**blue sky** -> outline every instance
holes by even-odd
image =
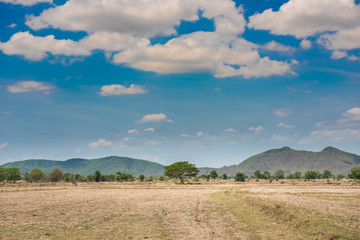
[[[174,0],[93,1],[87,0],[0,0],[0,64],[0,163],[35,158],[62,160],[75,157],[93,158],[113,155],[133,157],[168,164],[178,161],[189,161],[199,166],[219,167],[239,163],[248,157],[272,148],[287,146],[297,149],[319,151],[329,145],[360,155],[360,1],[348,0],[292,0],[288,1]]]

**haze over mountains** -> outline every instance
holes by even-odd
[[[225,166],[221,168],[200,168],[200,174],[206,174],[214,169],[220,174],[225,173],[230,176],[234,176],[238,171],[243,172],[247,175],[252,175],[255,170],[265,171],[266,170],[272,173],[280,169],[284,170],[285,174],[297,171],[304,172],[308,170],[317,170],[322,171],[327,169],[334,173],[338,173],[347,174],[351,168],[360,164],[360,156],[331,147],[327,147],[319,152],[296,150],[286,147],[277,149],[274,149],[255,155],[236,165],[229,166]],[[85,174],[93,174],[96,170],[100,170],[104,174],[120,172],[129,173],[137,176],[141,174],[158,176],[163,175],[164,170],[163,165],[154,162],[124,157],[111,156],[111,157],[92,159],[84,159],[78,158],[61,161],[34,159],[8,163],[3,165],[4,168],[16,167],[20,168],[22,172],[28,172],[35,168],[39,168],[45,172],[50,172],[53,168],[58,168],[65,172]]]

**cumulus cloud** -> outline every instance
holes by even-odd
[[[134,45],[149,44],[148,40],[137,38],[122,34],[104,32],[94,33],[79,40],[80,41],[75,41],[67,39],[57,40],[52,34],[45,37],[40,37],[34,36],[28,32],[18,32],[13,35],[8,42],[0,43],[0,48],[6,55],[21,55],[27,59],[37,61],[41,60],[47,57],[49,52],[54,55],[77,56],[89,56],[92,50],[99,49],[107,51],[119,51],[125,48]]]
[[[0,149],[2,149],[8,146],[8,142],[7,142],[0,144]]]
[[[26,6],[30,6],[35,5],[41,3],[47,2],[48,3],[53,3],[53,0],[0,0],[0,2],[8,3],[13,4]]]
[[[225,129],[225,132],[228,132],[234,133],[238,132],[234,129],[232,128],[229,128]]]
[[[259,47],[261,48],[273,51],[288,52],[294,50],[292,47],[284,45],[275,41],[270,41],[272,42],[269,42]]]
[[[360,121],[360,108],[356,107],[351,109],[350,109],[346,111],[346,112],[341,115],[345,117],[346,118],[342,118],[338,120],[339,123],[343,123],[355,121]]]
[[[285,117],[291,114],[291,111],[290,110],[286,108],[281,108],[283,109],[276,109],[274,110],[274,114],[278,117]]]
[[[100,147],[104,147],[111,146],[113,143],[110,141],[105,140],[107,139],[101,138],[99,139],[97,140],[99,141],[89,143],[89,145],[87,146],[94,148]]]
[[[296,128],[296,126],[294,125],[290,125],[283,123],[279,123],[278,126],[280,128],[288,128],[288,129],[292,128]]]
[[[11,24],[6,27],[10,28],[14,28],[18,25],[14,23]]]
[[[311,41],[304,39],[300,42],[300,47],[303,49],[310,49],[312,45]]]
[[[262,13],[258,13],[250,17],[248,27],[256,29],[269,30],[272,34],[281,35],[292,35],[298,38],[303,38],[327,31],[338,31],[359,26],[360,18],[360,7],[355,4],[354,0],[290,0],[281,6],[278,11],[274,11],[271,9],[267,9]]]
[[[255,134],[259,134],[264,131],[265,131],[264,127],[260,126],[256,126],[258,127],[252,127],[248,128],[249,131],[253,131]]]
[[[339,59],[348,57],[348,56],[347,52],[338,50],[336,50],[332,52],[331,59]]]
[[[132,134],[138,134],[138,130],[136,129],[132,129],[127,131],[129,132],[127,133]]]
[[[317,42],[322,45],[326,47],[327,49],[334,50],[338,49],[347,50],[353,49],[360,48],[360,26],[354,28],[341,30],[335,33],[329,34],[325,34],[320,37]],[[360,7],[358,7],[359,9],[359,17],[360,15]],[[357,24],[360,25],[360,23]]]
[[[166,115],[162,113],[157,113],[159,114],[148,114],[144,116],[143,117],[143,118],[135,122],[137,123],[141,123],[156,122],[164,122],[173,123],[174,121],[170,119],[168,119]]]
[[[125,86],[113,84],[111,85],[102,86],[101,91],[99,94],[103,96],[117,95],[136,94],[143,94],[147,92],[143,87],[138,85],[132,84],[127,89]]]
[[[92,50],[99,49],[106,51],[109,59],[116,64],[124,64],[135,69],[163,73],[211,72],[215,77],[224,77],[241,76],[245,78],[258,77],[266,77],[272,75],[281,75],[292,73],[291,68],[292,63],[272,60],[267,57],[260,57],[257,50],[258,46],[238,36],[244,32],[246,22],[243,16],[241,7],[236,8],[235,2],[228,0],[151,0],[116,1],[118,0],[96,1],[84,0],[80,1],[70,0],[64,4],[45,10],[38,16],[28,16],[26,24],[34,30],[49,28],[74,31],[86,31],[89,35],[78,41],[67,39],[55,39],[52,35],[44,37],[34,36],[28,32],[21,32],[14,34],[8,42],[0,43],[0,50],[9,55],[21,55],[30,60],[40,60],[48,56],[48,54],[71,56],[89,56]],[[201,17],[213,20],[215,32],[198,32],[177,36],[176,27],[183,21],[194,21],[200,18],[201,11]],[[161,35],[176,36],[165,43],[152,45],[149,38]],[[285,51],[290,48],[275,42],[270,42],[264,48],[279,51]]]
[[[147,128],[142,131],[149,132],[154,132],[155,130],[155,128]]]
[[[33,81],[20,81],[12,85],[7,86],[7,91],[11,93],[20,93],[38,91],[45,91],[45,93],[48,93],[48,91],[54,88],[54,87],[46,83]]]

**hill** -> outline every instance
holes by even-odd
[[[360,164],[360,156],[342,151],[333,147],[327,147],[320,152],[316,152],[295,150],[288,147],[284,147],[282,148],[269,150],[251,157],[237,165],[227,166],[220,168],[201,168],[200,174],[208,174],[211,170],[215,169],[220,175],[225,173],[230,176],[234,176],[238,171],[243,172],[247,175],[252,176],[255,170],[259,170],[262,172],[266,170],[272,174],[281,168],[286,174],[297,171],[304,172],[308,170],[318,170],[321,172],[326,169],[330,170],[333,173],[338,173],[345,174],[349,173],[350,169],[355,166]]]
[[[22,172],[30,172],[33,168],[38,168],[45,172],[51,172],[54,168],[58,168],[65,172],[77,173],[86,175],[93,174],[96,170],[100,170],[102,174],[108,174],[115,173],[119,171],[124,173],[128,173],[132,174],[136,176],[143,174],[146,176],[151,175],[158,176],[163,175],[164,169],[163,165],[156,163],[148,161],[124,157],[112,156],[108,157],[93,159],[88,159],[76,158],[63,161],[46,160],[36,159],[27,160],[7,163],[2,166],[6,168],[16,167],[20,168]]]

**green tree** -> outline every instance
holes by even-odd
[[[216,170],[212,170],[210,173],[210,177],[215,180],[218,176],[218,174]]]
[[[320,173],[319,171],[317,171],[309,170],[304,173],[304,178],[308,180],[313,179],[319,178],[321,174]]]
[[[15,168],[10,168],[6,169],[7,179],[14,182],[21,179],[21,173],[19,168],[13,167]]]
[[[284,171],[282,170],[277,170],[274,175],[275,178],[278,179],[284,179],[285,178]]]
[[[222,176],[222,179],[225,179],[223,180],[228,179],[228,177],[226,173],[225,172]]]
[[[100,182],[101,178],[101,172],[98,170],[96,170],[94,174],[95,178],[95,182]]]
[[[0,166],[0,182],[4,180],[6,180],[7,173],[6,175],[6,169],[5,169]]]
[[[324,170],[323,173],[323,178],[325,179],[329,179],[332,175],[331,171],[329,170]]]
[[[245,174],[241,172],[237,172],[235,176],[235,181],[241,181],[241,182],[245,181],[246,176],[245,175]]]
[[[56,182],[60,181],[64,179],[64,175],[62,171],[58,168],[55,168],[50,174],[50,179],[52,182]]]
[[[297,171],[293,173],[294,177],[294,179],[301,179],[301,177],[302,173],[298,171]]]
[[[271,175],[270,174],[268,171],[264,171],[263,175],[262,173],[262,178],[268,180],[266,179],[270,178]]]
[[[140,175],[139,178],[141,182],[143,182],[145,178],[145,176],[144,175]]]
[[[254,174],[255,178],[259,179],[262,178],[262,174],[261,174],[260,170],[256,170],[255,172],[254,170]]]
[[[117,174],[115,176],[115,181],[121,181],[121,175]]]
[[[43,178],[44,176],[44,174],[42,170],[36,168],[34,169],[30,172],[30,176],[33,181],[36,182]]]
[[[164,166],[165,170],[164,174],[169,177],[179,178],[182,184],[184,184],[184,177],[194,177],[198,174],[199,170],[200,169],[196,168],[194,164],[190,164],[186,161],[182,161],[180,162],[176,162],[168,166]]]
[[[164,176],[160,176],[159,179],[160,181],[164,181],[164,179],[165,181]]]
[[[351,167],[350,174],[351,178],[356,179],[360,179],[360,166],[352,168]]]

